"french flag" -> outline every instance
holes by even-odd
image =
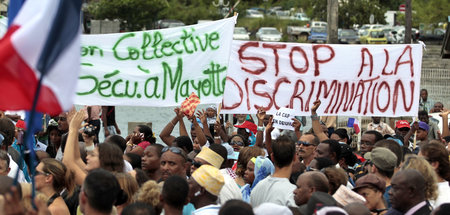
[[[36,91],[41,81],[41,87],[36,107],[36,111],[55,115],[72,107],[80,68],[80,18],[81,0],[26,0],[4,36],[0,41],[0,110],[31,110]]]
[[[360,131],[359,121],[355,118],[349,118],[348,121],[347,127],[351,127],[354,128],[356,134],[358,134]]]

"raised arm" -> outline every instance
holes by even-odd
[[[186,131],[186,127],[183,119],[185,117],[184,113],[179,109],[181,108],[176,108],[175,111],[176,114],[178,119],[179,125],[179,135],[182,136],[189,136],[189,134],[187,130]]]
[[[163,142],[169,146],[171,146],[174,140],[175,140],[175,136],[172,136],[171,133],[172,133],[175,126],[179,121],[182,122],[182,117],[180,121],[179,113],[180,115],[180,110],[178,107],[174,109],[174,111],[176,114],[176,116],[164,127],[159,136]],[[180,126],[180,136],[183,136],[181,129],[181,124]],[[183,122],[183,127],[186,134],[187,136],[187,133]]]
[[[299,120],[294,117],[293,119],[292,117],[293,122],[292,126],[294,127],[294,130],[296,134],[297,138],[297,140],[299,140],[302,134],[301,130],[300,132],[301,122]]]
[[[263,135],[265,135],[264,129],[265,130],[263,122],[266,115],[266,111],[261,108],[259,108],[256,115],[258,119],[258,123],[257,125],[258,127],[256,137],[255,146],[262,147],[263,147],[263,142],[264,138]]]
[[[87,174],[85,170],[86,165],[84,163],[81,159],[80,154],[78,141],[78,137],[79,133],[78,132],[85,117],[85,113],[84,110],[79,110],[74,116],[70,122],[69,127],[69,132],[64,153],[63,162],[67,167],[67,168],[72,170],[75,174],[75,181],[77,185],[82,185],[83,182]]]
[[[221,122],[220,121],[216,121],[215,126],[214,124],[214,128],[216,132],[216,136],[220,136],[220,138],[224,141],[222,142],[227,142],[229,141],[229,137],[225,131],[223,126]]]
[[[313,106],[311,109],[311,114],[312,126],[314,134],[318,137],[320,142],[329,139],[322,130],[322,128],[319,121],[319,117],[316,112],[319,107],[321,103],[321,101],[320,100],[316,100],[313,104]]]
[[[194,126],[195,134],[196,134],[197,140],[201,147],[202,147],[206,144],[207,140],[202,128],[201,128],[196,119],[195,115],[193,115],[190,120],[191,120]]]
[[[265,136],[266,134],[265,143],[265,147],[267,150],[268,155],[270,156],[271,152],[272,154],[271,143],[272,139],[271,134],[274,129],[273,124],[273,116],[271,116],[267,125],[265,129]]]
[[[197,112],[197,116],[200,120],[203,125],[203,131],[206,137],[207,136],[211,136],[209,137],[213,138],[213,136],[210,131],[209,128],[209,126],[207,122],[207,117],[205,111],[206,110],[200,110]]]
[[[410,131],[405,135],[403,142],[404,142],[404,146],[409,147],[409,140],[412,135],[419,129],[419,124],[416,120],[416,123],[415,121],[411,127]]]
[[[450,133],[448,123],[448,115],[450,112],[449,110],[445,109],[444,109],[440,115],[442,118],[442,124],[443,122],[442,127],[443,131],[442,132],[442,137],[445,137],[450,135]]]
[[[105,137],[109,136],[109,131],[107,127],[107,117],[108,107],[106,106],[102,106],[102,110],[101,119],[103,125],[104,131],[104,135]]]

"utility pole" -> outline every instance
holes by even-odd
[[[327,29],[327,43],[330,44],[337,44],[338,42],[338,8],[339,4],[338,0],[327,0],[327,24],[328,22]]]
[[[412,31],[411,33],[412,23],[412,5],[411,0],[406,0],[405,7],[405,36],[404,43],[407,44],[411,44],[411,39]]]

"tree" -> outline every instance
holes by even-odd
[[[440,22],[446,22],[448,16],[450,16],[450,5],[448,0],[414,0],[412,4],[413,14],[413,19],[417,22],[412,24],[417,27],[420,23],[431,24],[437,25]]]
[[[179,20],[187,24],[196,24],[198,20],[216,20],[224,17],[220,14],[220,8],[215,7],[210,0],[187,0],[183,1],[175,0],[170,0],[167,8],[160,12],[158,17],[161,19],[172,19]]]
[[[370,15],[373,14],[374,16],[374,23],[385,24],[385,19],[384,15],[387,9],[380,4],[378,0],[349,0],[341,2],[339,10],[339,20],[340,18],[339,27],[350,28],[353,24],[357,24],[361,25],[365,24],[369,24]]]
[[[156,20],[160,11],[166,8],[168,4],[166,0],[99,0],[99,1],[91,3],[88,9],[91,14],[92,14],[94,19],[119,19],[125,28],[132,31],[142,30],[143,27],[147,26],[151,26]]]
[[[374,23],[385,23],[384,13],[388,10],[377,0],[347,0],[345,1],[340,1],[339,8],[339,28],[350,28],[354,24],[358,24],[360,25],[369,23],[370,14],[374,14]],[[308,16],[315,20],[322,21],[327,21],[327,0],[307,0],[307,7],[306,11]]]

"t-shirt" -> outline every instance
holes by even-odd
[[[387,186],[383,195],[385,200],[386,200],[387,206],[387,208],[391,208],[392,206],[389,199],[389,193],[388,195],[389,190],[393,187],[390,185],[388,186]]]
[[[145,150],[149,145],[150,147],[150,142],[146,141],[144,141],[140,143],[139,142],[138,146]]]
[[[428,141],[429,139],[430,141],[436,139],[438,139],[439,136],[438,135],[439,127],[435,122],[429,121],[428,125],[429,125],[428,137]]]
[[[296,207],[293,192],[296,188],[296,186],[290,183],[288,178],[281,178],[269,176],[268,177],[259,182],[252,191],[250,195],[250,199],[252,207],[256,207],[261,204],[267,202],[275,203],[276,204],[286,206],[291,206]]]
[[[209,205],[202,207],[192,212],[192,215],[216,215],[218,214],[220,209],[220,205]]]
[[[234,179],[227,173],[227,169],[221,169],[220,171],[222,174],[224,178],[224,184],[221,190],[220,191],[218,198],[218,202],[221,204],[225,204],[227,200],[235,199],[242,200],[242,195],[240,189]]]
[[[437,208],[438,207],[442,204],[446,203],[450,203],[450,188],[448,180],[443,182],[439,182],[438,185],[438,198],[433,202],[430,201],[431,205],[432,203],[433,208]]]
[[[18,174],[18,182],[21,183],[28,183],[28,182],[25,178],[23,173],[22,170],[19,169],[19,167],[9,154],[8,154],[10,161],[9,165],[10,171],[8,174],[9,177],[14,179],[16,175],[17,171],[19,171]]]
[[[133,170],[133,168],[131,164],[126,160],[124,160],[124,172],[127,173]]]

